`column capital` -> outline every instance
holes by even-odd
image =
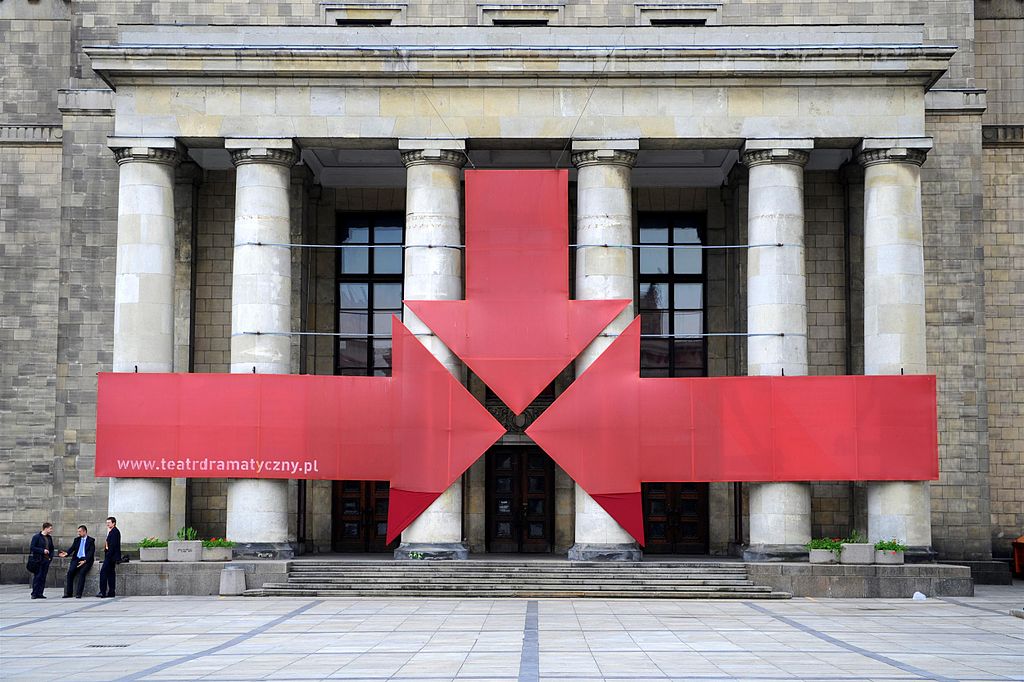
[[[465,139],[419,138],[398,139],[398,146],[403,162],[407,168],[418,165],[447,165],[462,168],[467,160],[466,151],[466,143]]]
[[[230,138],[225,140],[225,147],[229,152],[233,163],[236,167],[244,164],[257,163],[276,165],[291,167],[298,161],[299,151],[293,140],[289,138]]]
[[[907,163],[920,166],[924,163],[927,153],[933,146],[932,138],[927,137],[916,138],[865,138],[857,147],[855,151],[858,162],[865,167],[885,163]]]
[[[631,167],[635,164],[640,140],[634,139],[630,140],[573,140],[571,148],[571,161],[578,168],[593,165],[619,165]]]
[[[107,145],[113,152],[118,165],[137,161],[155,163],[176,166],[184,159],[186,153],[184,148],[175,138],[154,138],[120,137],[111,136],[107,138]]]
[[[741,161],[747,168],[765,164],[784,164],[797,165],[803,167],[808,162],[810,150],[813,149],[814,143],[812,139],[796,139],[777,138],[773,139],[750,139],[745,142],[741,152]]]

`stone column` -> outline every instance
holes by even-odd
[[[399,147],[407,172],[405,242],[403,294],[405,300],[457,300],[463,297],[462,251],[458,246],[463,243],[460,224],[461,206],[461,169],[465,162],[465,142],[461,140],[399,140]],[[465,559],[469,556],[462,533],[463,481],[457,480],[414,521],[402,533],[400,546],[395,550],[395,558],[408,560],[410,551],[435,559]],[[461,382],[465,382],[464,365],[447,347],[407,306],[403,311],[404,323],[438,360]]]
[[[231,373],[290,373],[291,321],[291,260],[289,247],[254,244],[287,244],[290,240],[290,170],[299,157],[291,139],[228,139],[225,144],[236,168],[235,229],[233,252],[231,364]],[[290,558],[294,552],[289,542],[288,511],[288,481],[277,479],[233,479],[228,482],[226,536],[237,543],[236,554]]]
[[[119,168],[118,226],[114,306],[114,336],[112,369],[116,372],[173,372],[174,336],[174,271],[175,237],[173,193],[175,170],[182,156],[180,147],[173,138],[144,139],[108,138],[108,145],[113,149]],[[116,517],[125,542],[132,543],[147,537],[170,537],[170,480],[165,478],[110,478],[108,512]]]
[[[748,140],[743,150],[742,161],[749,168],[748,225],[748,244],[782,244],[783,245],[748,248],[747,295],[748,338],[747,343],[748,376],[807,375],[807,323],[804,248],[803,169],[809,157],[812,140],[785,140]],[[806,545],[811,535],[811,503],[810,484],[805,482],[751,483],[749,497],[750,545],[744,553],[747,560],[779,560],[806,559]]]
[[[864,340],[865,375],[920,374],[927,372],[924,260],[920,169],[932,144],[929,138],[905,139],[864,139],[858,150],[858,159],[865,169],[864,250]],[[931,548],[930,494],[928,482],[885,481],[868,483],[868,536],[870,541],[896,538],[908,545],[909,558],[925,559],[935,555]]]
[[[634,299],[635,292],[631,190],[631,174],[639,145],[637,140],[613,141],[573,141],[572,162],[577,168],[577,243],[621,245],[608,247],[576,248],[576,299]],[[569,549],[568,558],[574,561],[612,560],[639,561],[642,554],[635,540],[579,485],[575,485],[575,544]],[[604,351],[635,316],[635,307],[631,304],[602,331],[610,336],[599,336],[576,358],[575,369],[577,377]]]

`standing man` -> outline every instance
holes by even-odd
[[[30,554],[38,561],[38,568],[32,578],[31,599],[45,599],[44,592],[49,567],[54,555],[54,548],[51,536],[53,525],[49,522],[44,522],[40,532],[31,537]]]
[[[99,592],[96,596],[100,598],[112,598],[116,596],[116,567],[121,558],[120,532],[116,526],[116,518],[111,516],[106,518],[106,525],[108,529],[104,547],[105,553],[101,566],[99,579],[100,583]]]
[[[94,563],[95,549],[95,542],[93,538],[89,537],[86,525],[79,525],[78,530],[78,536],[67,551],[60,552],[59,557],[70,557],[71,559],[67,574],[63,598],[81,598],[84,588],[85,577]],[[74,594],[71,593],[74,586]]]

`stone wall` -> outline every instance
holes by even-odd
[[[1024,532],[1024,354],[1024,171],[1024,147],[999,147],[984,149],[984,229],[986,330],[986,371],[989,419],[989,479],[991,499],[992,551],[994,556],[1010,556],[1010,543]]]
[[[0,500],[0,551],[23,552],[28,537],[39,529],[43,521],[53,520],[54,427],[55,412],[58,299],[61,225],[61,149],[59,141],[48,143],[0,141],[0,335]]]
[[[991,556],[989,497],[985,333],[985,306],[982,216],[982,161],[979,116],[940,115],[927,117],[928,131],[935,141],[922,170],[922,190],[924,213],[927,344],[928,370],[938,376],[940,479],[931,486],[933,547],[946,559],[985,559]]]

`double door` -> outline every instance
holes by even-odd
[[[660,482],[642,484],[646,545],[644,549],[645,553],[686,554],[706,554],[708,550],[708,483],[672,483]]]
[[[536,446],[496,446],[487,453],[487,539],[488,551],[494,553],[547,553],[552,551],[554,534],[554,462]]]
[[[333,552],[383,552],[393,549],[397,545],[397,541],[389,545],[386,542],[389,496],[389,481],[370,481],[346,480],[334,482],[333,490],[332,541]]]

